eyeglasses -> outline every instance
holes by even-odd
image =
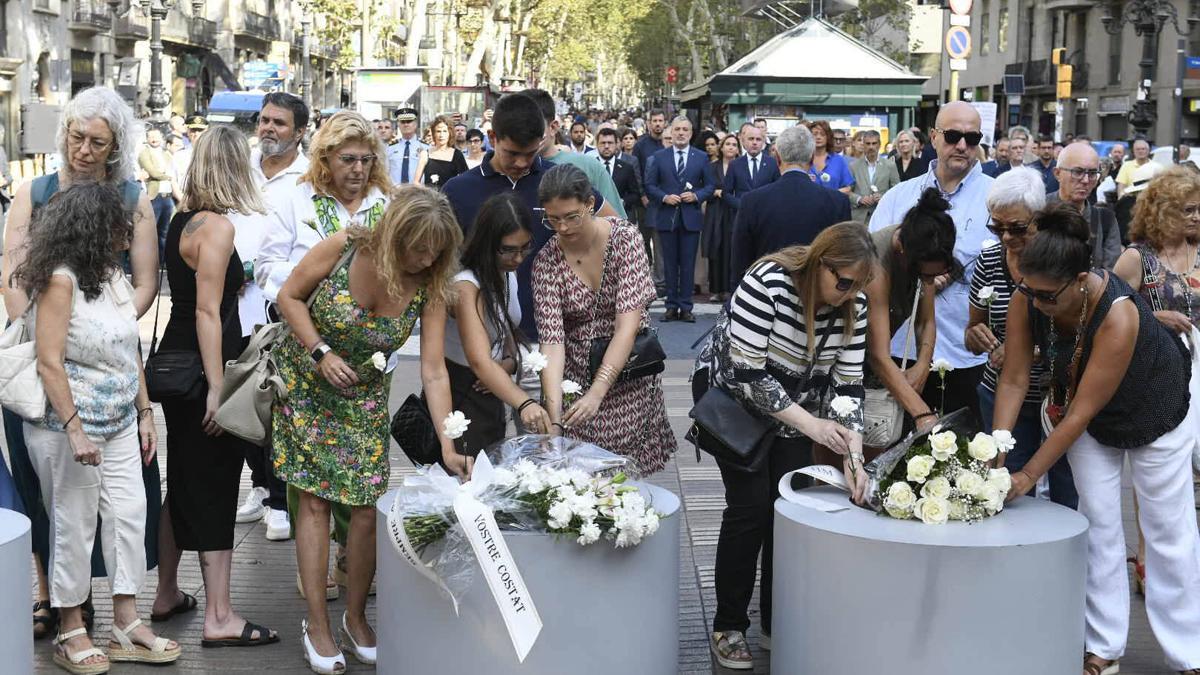
[[[856,279],[840,276],[836,268],[827,263],[823,263],[826,268],[833,274],[836,280],[835,287],[838,292],[848,292],[853,288],[857,282]]]
[[[1052,293],[1045,291],[1040,291],[1032,289],[1025,285],[1022,280],[1016,287],[1019,292],[1032,300],[1039,301],[1044,304],[1053,305],[1057,304],[1057,299],[1065,289],[1073,283],[1071,279],[1056,291]]]
[[[530,254],[533,249],[533,243],[531,242],[523,246],[519,247],[507,246],[501,245],[499,248],[499,255],[502,257],[512,258],[517,257],[523,258]]]
[[[1098,180],[1103,172],[1098,169],[1086,169],[1079,167],[1068,168],[1062,167],[1058,167],[1070,175],[1074,180]]]
[[[78,150],[86,142],[93,154],[101,154],[110,149],[113,145],[113,141],[94,138],[90,138],[75,131],[70,131],[67,135],[67,142],[69,147],[73,150]]]
[[[1183,207],[1183,213],[1185,217],[1190,218],[1195,217],[1200,214],[1200,204],[1188,204]]]
[[[1007,233],[1011,236],[1018,237],[1026,235],[1030,226],[1030,222],[1020,223],[1006,223],[1002,221],[991,218],[986,226],[989,231],[998,236],[1002,236]]]
[[[361,162],[364,167],[369,167],[377,158],[375,154],[370,154],[359,156],[347,154],[337,155],[340,162],[348,166],[353,166]]]
[[[552,231],[557,231],[557,225],[565,225],[569,228],[573,228],[577,226],[582,222],[584,218],[591,214],[589,210],[582,210],[561,217],[549,216],[542,217],[542,223],[544,227]]]
[[[971,131],[965,132],[953,129],[945,130],[935,128],[934,131],[940,133],[948,144],[952,145],[956,145],[961,141],[965,139],[968,147],[974,147],[979,145],[983,138],[983,134],[978,131]]]

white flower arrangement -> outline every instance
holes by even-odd
[[[523,360],[523,368],[528,374],[537,375],[548,366],[548,357],[539,351],[535,350],[525,356]]]
[[[382,373],[386,370],[388,358],[382,352],[376,351],[371,358],[371,365],[377,370]]]
[[[442,422],[442,430],[445,437],[451,440],[461,438],[466,432],[471,422],[462,411],[455,410],[448,415]]]
[[[985,286],[979,290],[977,297],[980,302],[989,307],[995,299],[996,292],[993,286]]]
[[[964,435],[947,430],[931,433],[922,443],[911,446],[899,460],[889,474],[881,477],[875,493],[884,513],[895,519],[916,519],[928,524],[940,524],[950,521],[976,522],[1000,512],[1011,487],[1011,478],[1006,468],[991,468],[990,463],[1007,441],[1002,434],[995,436],[979,432],[969,439]]]

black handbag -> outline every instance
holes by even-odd
[[[432,418],[425,400],[416,394],[410,394],[403,403],[392,418],[390,429],[391,435],[408,458],[416,465],[431,465],[439,462],[442,458],[440,444]]]
[[[651,327],[643,327],[638,331],[632,348],[625,364],[618,375],[616,382],[623,382],[633,379],[660,374],[665,370],[666,354],[658,338],[656,330]],[[593,381],[601,366],[612,337],[593,338],[590,344],[588,372]],[[601,296],[607,269],[610,248],[606,248],[599,287],[596,293],[597,297]],[[593,304],[593,324],[596,317],[596,306]],[[612,238],[610,234],[609,247]]]
[[[713,456],[717,461],[730,468],[745,472],[755,472],[760,467],[776,437],[778,428],[776,420],[753,413],[720,387],[709,386],[698,398],[688,416],[694,420],[693,432],[689,434],[697,448]],[[800,394],[807,390],[812,370],[832,331],[833,322],[831,318],[804,373],[792,395],[793,400],[797,400]],[[707,382],[708,369],[701,369],[696,374],[697,379],[702,373]],[[698,393],[696,384],[694,384],[694,395]]]

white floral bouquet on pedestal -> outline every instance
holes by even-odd
[[[916,519],[928,524],[942,524],[950,520],[976,522],[1001,511],[1011,485],[1009,473],[1006,468],[991,468],[998,453],[1011,451],[1015,443],[1010,432],[1001,430],[989,435],[978,431],[972,435],[960,426],[965,410],[945,418],[928,433],[896,446],[869,464],[867,470],[872,478],[871,504],[879,511],[897,519]]]

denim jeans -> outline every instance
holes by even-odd
[[[1015,448],[1007,455],[1005,465],[1011,473],[1020,470],[1029,461],[1039,448],[1043,439],[1042,434],[1039,404],[1027,402],[1023,404],[1016,423],[1011,431],[1016,442]],[[1078,509],[1078,496],[1067,457],[1065,453],[1051,468],[1048,473],[1051,501],[1072,509]],[[989,389],[981,382],[977,389],[981,413],[983,430],[989,434],[993,429],[992,422],[995,404],[995,393]]]

